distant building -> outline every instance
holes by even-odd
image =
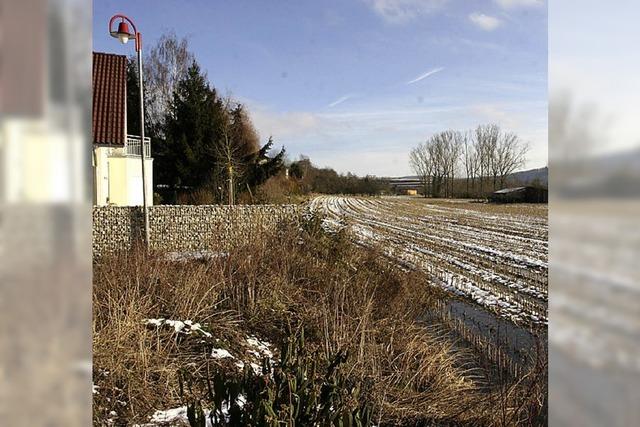
[[[548,203],[548,190],[543,188],[528,186],[524,186],[522,187],[506,188],[493,192],[489,197],[489,201],[496,203]]]
[[[391,189],[394,194],[410,194],[409,191],[414,195],[423,189],[424,185],[420,178],[416,176],[406,176],[408,177],[390,178],[388,179],[388,183]]]
[[[93,184],[93,204],[98,205],[112,204],[128,206],[143,205],[141,151],[143,145],[145,151],[146,187],[149,196],[148,205],[152,204],[153,187],[152,183],[153,171],[153,162],[150,149],[150,139],[146,138],[142,145],[139,136],[127,134],[127,109],[126,74],[127,56],[93,52],[93,109],[92,124],[93,142],[92,146]]]

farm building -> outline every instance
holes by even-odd
[[[424,186],[422,182],[419,177],[415,176],[408,176],[406,177],[392,178],[388,179],[388,183],[390,186],[393,193],[396,194],[414,195],[418,193]]]
[[[548,203],[548,190],[543,188],[528,186],[524,186],[522,187],[507,188],[496,191],[489,196],[489,201],[497,203]]]

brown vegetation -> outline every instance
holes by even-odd
[[[528,377],[517,380],[487,376],[474,355],[457,344],[454,336],[440,325],[426,325],[417,320],[444,295],[426,284],[427,278],[420,273],[407,273],[394,268],[375,250],[356,248],[342,235],[326,236],[314,220],[304,231],[285,229],[206,261],[171,262],[160,254],[146,255],[137,251],[101,261],[94,266],[94,422],[99,425],[109,418],[117,422],[146,421],[155,410],[183,405],[178,384],[178,372],[188,371],[192,377],[205,376],[212,367],[234,369],[227,359],[215,359],[210,356],[212,345],[239,352],[245,335],[252,334],[279,344],[292,324],[304,326],[307,344],[326,359],[340,350],[348,350],[350,354],[344,369],[347,376],[371,385],[365,396],[372,403],[376,425],[531,425],[544,409],[544,367],[540,367]],[[150,318],[189,320],[201,323],[211,337],[177,334],[169,330],[149,328],[143,321]]]

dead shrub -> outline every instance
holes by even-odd
[[[296,182],[292,179],[288,179],[285,175],[278,175],[268,179],[266,182],[258,187],[255,192],[255,203],[268,204],[286,204],[291,203],[299,193]]]
[[[177,198],[177,205],[208,205],[217,204],[218,200],[213,190],[206,188],[200,188],[195,190],[186,192],[182,192],[178,193]]]
[[[211,364],[231,369],[224,360],[211,359],[212,344],[234,350],[249,332],[279,345],[292,325],[302,325],[307,342],[327,360],[340,351],[348,351],[350,355],[342,371],[355,381],[371,385],[370,395],[376,425],[441,425],[445,424],[500,425],[488,397],[497,395],[475,380],[453,340],[443,330],[420,323],[419,318],[444,295],[426,284],[427,278],[419,273],[406,273],[390,265],[377,250],[355,247],[344,234],[326,235],[316,223],[301,230],[286,225],[232,251],[227,255],[205,261],[170,262],[160,254],[131,253],[100,261],[94,268],[94,383],[98,388],[94,398],[96,423],[118,414],[116,418],[128,421],[146,421],[153,410],[181,405],[176,372],[187,370],[194,376],[206,377]],[[207,338],[151,328],[142,322],[151,317],[199,322],[213,337]]]

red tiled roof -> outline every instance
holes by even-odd
[[[93,52],[93,108],[92,123],[93,143],[100,144],[124,145],[126,120],[126,74],[127,56]]]

